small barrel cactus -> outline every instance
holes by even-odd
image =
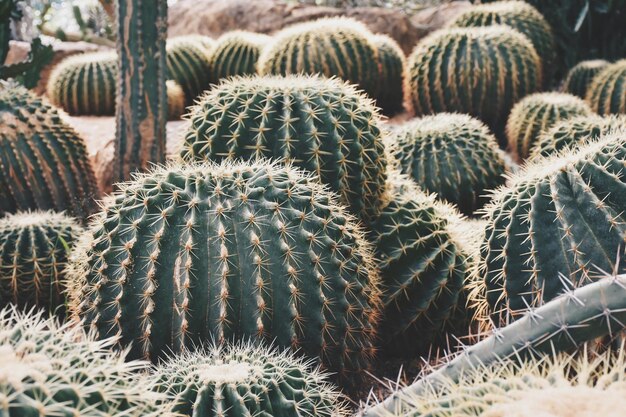
[[[570,69],[563,83],[562,89],[564,92],[572,94],[584,99],[595,76],[607,67],[610,63],[604,60],[590,60],[586,61],[582,61]]]
[[[226,33],[215,42],[215,46],[210,55],[210,68],[211,82],[216,84],[222,79],[234,76],[252,75],[257,72],[257,63],[263,47],[271,42],[271,37],[261,34],[242,31],[235,31]]]
[[[82,219],[94,212],[97,207],[95,200],[100,197],[95,177],[84,142],[73,129],[61,120],[57,111],[43,100],[22,87],[0,86],[0,150],[0,213],[14,213],[21,210],[47,210],[66,211],[72,215]]]
[[[233,345],[219,346],[196,352],[186,352],[169,360],[155,369],[153,391],[166,393],[175,399],[171,402],[172,412],[182,416],[220,417],[225,415],[234,416],[301,416],[340,417],[349,415],[346,404],[339,393],[326,381],[327,375],[312,367],[312,363],[295,357],[288,352],[279,352],[274,349],[241,342]]]
[[[409,176],[423,189],[437,194],[438,197],[456,205],[465,214],[470,215],[487,202],[486,192],[504,183],[504,175],[507,170],[504,154],[498,147],[497,140],[483,123],[467,115],[460,114],[440,113],[411,121],[401,126],[391,137],[394,144],[392,152],[399,163],[401,171]]]
[[[341,202],[365,220],[376,216],[384,202],[386,174],[386,163],[381,131],[381,121],[371,101],[341,80],[306,76],[270,77],[235,78],[224,82],[207,93],[192,112],[190,125],[181,153],[182,160],[190,161],[270,158],[290,162],[315,174],[341,196]]]
[[[186,100],[184,92],[180,86],[176,82],[172,80],[166,81],[166,86],[168,101],[168,120],[175,120],[180,119],[186,110]]]
[[[122,346],[132,345],[130,353],[133,358],[149,358],[155,361],[171,352],[176,353],[211,339],[222,341],[237,338],[257,338],[275,342],[280,347],[293,347],[313,358],[318,358],[348,384],[369,366],[372,355],[379,301],[378,280],[369,248],[355,222],[318,181],[288,166],[260,162],[252,164],[227,162],[222,164],[178,165],[158,168],[125,184],[92,223],[92,244],[85,243],[71,267],[73,307],[88,328],[101,338],[115,337]]]
[[[479,118],[495,130],[500,131],[510,110],[519,99],[541,88],[542,70],[540,59],[531,43],[525,36],[514,30],[503,26],[491,26],[482,28],[461,28],[445,29],[435,32],[424,39],[418,44],[408,59],[405,86],[406,101],[417,115],[431,114],[442,112],[455,112],[466,113]],[[463,48],[468,52],[461,56],[455,53]]]
[[[173,80],[180,85],[185,93],[187,104],[191,104],[203,91],[209,88],[211,79],[210,72],[210,62],[209,57],[204,48],[195,41],[187,39],[183,37],[182,39],[174,38],[169,39],[167,43],[167,65],[168,79]]]
[[[403,102],[404,97],[403,88],[403,80],[406,58],[402,50],[395,40],[385,35],[375,35],[372,39],[378,50],[380,87],[376,99],[376,103],[382,110],[384,114],[391,116],[404,111]]]
[[[594,77],[591,85],[588,90],[586,98],[593,110],[602,115],[609,114],[626,114],[626,58],[608,66]]]
[[[580,116],[584,116],[592,114],[591,108],[581,99],[569,94],[549,92],[547,93],[538,93],[527,96],[514,106],[508,119],[506,127],[506,132],[509,148],[518,161],[528,158],[533,147],[539,139],[540,135],[546,132],[558,122]]]
[[[202,48],[207,56],[210,56],[215,47],[215,40],[208,36],[197,34],[191,34],[189,35],[185,35],[177,36],[173,38],[175,40],[186,41],[194,43],[198,46]]]
[[[264,75],[311,74],[319,74],[329,77],[335,76],[358,86],[372,97],[376,97],[379,90],[379,73],[377,48],[372,39],[372,33],[362,24],[349,18],[327,18],[295,25],[287,28],[276,34],[274,42],[266,47],[259,60],[258,67],[259,72]]]

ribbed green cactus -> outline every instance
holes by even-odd
[[[495,25],[506,25],[526,36],[532,43],[542,62],[544,86],[548,87],[552,82],[556,59],[556,44],[551,27],[538,10],[526,2],[522,1],[496,1],[498,2],[477,5],[468,9],[453,20],[450,25],[456,27],[479,27]]]
[[[339,80],[305,76],[237,78],[224,82],[206,94],[191,114],[191,122],[181,153],[182,159],[186,161],[269,158],[288,161],[313,173],[340,195],[341,202],[366,221],[376,216],[384,203],[385,194],[386,166],[381,130],[381,120],[370,100],[346,83]]]
[[[191,104],[203,91],[209,88],[211,81],[211,70],[209,57],[204,48],[197,42],[184,38],[180,39],[176,38],[170,38],[167,43],[167,62],[168,78],[177,82],[183,89],[186,96],[187,104]]]
[[[559,122],[546,132],[540,136],[538,140],[532,148],[529,159],[532,160],[542,157],[547,157],[568,150],[572,150],[614,130],[626,129],[626,116],[616,116],[612,115],[603,117],[596,115],[591,115],[587,116],[582,116]]]
[[[626,58],[608,66],[598,74],[594,78],[591,85],[588,90],[586,98],[593,110],[602,115],[609,114],[626,114]]]
[[[83,220],[97,208],[95,199],[99,198],[99,192],[84,142],[73,129],[61,120],[56,110],[40,98],[21,87],[0,86],[0,166],[0,213],[13,213],[21,210],[50,209],[65,211]]]
[[[266,47],[261,55],[258,65],[259,72],[264,75],[274,74],[278,75],[297,74],[319,74],[329,77],[335,76],[358,86],[371,97],[376,97],[379,90],[379,73],[377,48],[373,41],[371,32],[362,24],[352,19],[344,18],[328,18],[291,26],[276,34],[274,42]]]
[[[587,61],[582,61],[570,69],[563,83],[562,89],[563,91],[577,96],[584,99],[593,80],[596,75],[607,67],[610,63],[604,60],[589,60]]]
[[[441,113],[431,116],[427,116],[406,123],[393,133],[392,138],[395,158],[399,161],[401,171],[409,176],[423,189],[437,194],[440,198],[456,205],[465,214],[470,215],[487,202],[486,192],[504,183],[504,175],[507,170],[503,152],[498,148],[497,140],[483,123],[467,115],[460,114]]]
[[[177,36],[172,39],[177,40],[182,40],[191,42],[202,48],[208,57],[214,49],[215,45],[215,40],[208,36],[201,35],[197,34],[187,35]]]
[[[172,80],[166,81],[166,85],[168,108],[168,120],[176,120],[180,119],[182,115],[186,113],[186,100],[184,92],[180,86],[176,82]]]
[[[215,42],[215,46],[210,56],[210,70],[211,82],[216,84],[222,79],[240,75],[251,75],[257,73],[257,63],[263,47],[271,42],[271,37],[261,34],[242,31],[235,31],[226,33]]]
[[[481,119],[498,132],[502,129],[509,111],[517,101],[526,95],[536,91],[541,87],[542,72],[540,59],[529,40],[515,30],[502,26],[492,26],[481,28],[466,28],[444,29],[433,33],[419,43],[408,59],[405,86],[406,101],[417,115],[421,115],[442,112],[455,112],[466,113]],[[462,56],[454,52],[466,50]]]
[[[581,99],[569,94],[550,92],[546,93],[538,93],[527,96],[514,106],[507,120],[506,131],[509,149],[519,162],[528,158],[533,147],[538,141],[540,136],[560,121],[567,120],[579,116],[584,116],[592,114],[591,108]]]
[[[168,393],[173,398],[172,411],[183,416],[217,417],[222,416],[301,416],[340,417],[349,415],[346,404],[339,393],[327,382],[327,375],[312,367],[312,363],[298,358],[287,352],[279,352],[274,349],[247,343],[239,343],[232,345],[220,346],[193,353],[187,352],[172,359],[156,368],[153,386],[155,391]]]
[[[22,313],[13,308],[5,308],[0,313],[0,414],[11,417],[42,416],[68,417],[131,416],[153,417],[174,416],[163,407],[154,406],[156,402],[165,403],[171,399],[164,394],[150,392],[147,388],[151,382],[142,371],[146,370],[145,364],[137,362],[124,362],[124,355],[111,352],[110,341],[98,342],[90,340],[81,330],[68,324],[60,325],[53,319],[45,319],[42,313]]]
[[[252,337],[274,342],[280,347],[293,347],[313,358],[317,358],[347,382],[362,376],[372,357],[379,300],[377,277],[369,248],[354,221],[317,180],[289,167],[261,162],[254,164],[236,163],[188,165],[161,167],[120,187],[120,191],[94,220],[92,228],[93,242],[82,255],[80,250],[72,271],[74,308],[88,328],[100,337],[115,337],[123,347],[132,343],[131,356],[155,360],[212,339],[220,341]]]
[[[379,91],[376,97],[376,103],[382,110],[384,114],[391,116],[404,111],[403,102],[404,98],[403,87],[403,79],[406,60],[404,53],[395,40],[388,36],[379,34],[373,37],[373,42],[377,48],[379,64]]]

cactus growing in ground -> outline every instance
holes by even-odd
[[[384,203],[386,174],[386,163],[381,131],[381,120],[370,100],[346,83],[339,80],[307,76],[235,78],[224,82],[207,93],[192,112],[190,128],[187,132],[181,154],[183,161],[271,158],[291,162],[317,175],[321,181],[340,194],[341,202],[366,221],[376,216]]]
[[[168,393],[172,398],[172,412],[185,416],[219,417],[224,415],[241,416],[299,416],[340,417],[349,415],[346,404],[339,393],[327,381],[327,375],[312,367],[312,363],[295,357],[290,352],[279,352],[274,349],[241,342],[233,345],[219,346],[193,353],[187,352],[173,358],[156,368],[153,385],[155,391]]]
[[[594,111],[601,115],[610,114],[626,114],[626,59],[623,59],[608,66],[598,74],[594,78],[591,85],[588,90],[586,98]]]
[[[0,166],[0,213],[12,213],[22,210],[38,209],[47,210],[66,211],[76,217],[83,219],[96,210],[95,199],[99,198],[99,192],[84,142],[75,131],[61,120],[56,110],[40,98],[21,87],[0,86]]]
[[[261,34],[242,31],[235,31],[226,33],[215,42],[215,46],[210,56],[210,70],[211,82],[216,84],[222,79],[234,76],[252,75],[257,72],[257,63],[263,47],[271,41],[271,37]]]
[[[259,60],[258,69],[261,75],[319,74],[329,77],[335,76],[358,86],[371,97],[376,97],[379,90],[379,73],[377,48],[373,41],[371,32],[362,24],[352,19],[344,18],[328,18],[299,24],[287,28],[276,34],[274,42],[265,48]]]
[[[514,106],[508,119],[506,127],[506,132],[509,148],[518,161],[528,158],[533,147],[539,139],[540,135],[546,132],[558,122],[580,116],[590,115],[592,112],[588,105],[581,99],[569,94],[549,92],[547,93],[538,93],[527,96]]]
[[[379,78],[380,85],[378,93],[376,97],[376,104],[382,109],[383,113],[390,116],[404,111],[403,102],[404,97],[403,88],[403,80],[406,58],[404,53],[396,41],[387,35],[382,35],[378,34],[372,38],[378,52]]]
[[[187,104],[191,104],[203,91],[209,88],[211,80],[210,71],[211,73],[210,59],[204,48],[198,42],[184,38],[180,39],[176,38],[168,39],[167,46],[167,64],[168,78],[177,82],[183,89],[185,93]]]
[[[570,69],[563,83],[562,89],[563,91],[577,96],[584,99],[595,76],[607,67],[610,63],[604,60],[587,60],[579,63]]]
[[[116,337],[120,344],[126,346],[132,343],[131,356],[157,360],[170,352],[177,352],[213,338],[220,341],[251,337],[273,341],[280,347],[293,347],[323,363],[348,383],[368,368],[372,356],[379,301],[377,277],[369,248],[355,222],[317,180],[287,166],[262,162],[252,164],[227,162],[222,164],[193,164],[158,168],[125,184],[93,222],[91,244],[78,251],[72,269],[73,306],[87,327],[100,337]]]
[[[393,135],[394,148],[392,152],[399,163],[401,171],[411,177],[423,189],[437,194],[438,197],[456,205],[465,214],[470,215],[487,202],[486,192],[504,183],[504,175],[507,170],[503,152],[498,148],[497,140],[483,123],[467,115],[459,114],[441,113],[411,121],[401,126]]]
[[[540,59],[529,40],[517,31],[503,26],[491,26],[482,28],[456,28],[439,30],[420,41],[408,59],[405,86],[406,102],[417,115],[445,112],[455,112],[466,113],[479,118],[499,134],[510,110],[517,101],[526,95],[538,90],[541,86],[542,70]],[[467,53],[461,57],[457,53],[462,47]]]

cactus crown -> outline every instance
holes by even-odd
[[[626,114],[626,59],[621,60],[609,65],[600,72],[594,77],[591,85],[588,90],[586,99],[590,104],[592,109],[601,115],[610,114]]]
[[[186,98],[188,104],[192,103],[203,91],[209,88],[210,84],[210,62],[209,57],[202,46],[194,40],[184,37],[168,39],[167,46],[167,63],[168,79],[174,80],[183,88]]]
[[[211,81],[216,84],[222,79],[234,76],[255,74],[258,60],[262,50],[266,44],[270,43],[271,38],[267,35],[243,31],[234,31],[223,34],[217,41],[211,55]]]
[[[587,60],[579,63],[570,69],[563,83],[562,90],[566,92],[577,96],[584,99],[595,76],[610,64],[608,61],[602,60]]]
[[[216,41],[212,37],[196,34],[177,36],[172,40],[190,42],[194,43],[199,46],[203,49],[207,56],[210,56],[211,52],[214,50]]]

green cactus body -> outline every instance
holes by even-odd
[[[166,88],[168,99],[168,120],[177,120],[181,118],[186,111],[186,100],[184,92],[180,86],[176,82],[172,80],[168,80],[166,83]]]
[[[581,99],[570,94],[547,92],[549,93],[538,93],[527,96],[514,106],[508,119],[506,127],[506,132],[509,148],[518,161],[528,158],[533,147],[537,142],[542,134],[546,132],[558,122],[580,116],[586,116],[592,114],[591,108]]]
[[[404,98],[403,87],[403,79],[406,60],[404,53],[395,40],[388,36],[384,35],[374,35],[373,42],[377,47],[379,63],[379,76],[380,84],[379,91],[376,97],[376,103],[382,110],[384,114],[391,116],[400,113],[404,110],[403,103]]]
[[[2,0],[0,3],[0,66],[4,63],[9,51],[9,44],[11,37],[11,21],[15,15],[18,2],[17,0]]]
[[[263,47],[271,42],[271,37],[266,35],[242,31],[233,31],[225,34],[218,39],[212,52],[210,58],[210,68],[211,82],[216,84],[222,79],[234,76],[252,75],[257,72],[257,63]]]
[[[297,74],[319,74],[328,77],[335,76],[358,86],[371,97],[376,97],[379,90],[378,50],[372,40],[372,35],[366,27],[355,20],[344,18],[329,18],[291,26],[276,34],[274,42],[266,47],[261,55],[258,65],[259,73],[265,75],[274,74],[278,75]]]
[[[192,112],[190,125],[181,153],[182,160],[189,161],[224,160],[270,158],[290,162],[315,174],[341,196],[341,202],[366,221],[376,216],[384,204],[386,173],[386,162],[380,127],[382,122],[370,100],[341,80],[304,76],[234,78],[221,84],[207,93]]]
[[[156,360],[171,352],[176,353],[212,339],[219,341],[247,338],[256,338],[274,342],[280,347],[293,347],[312,358],[318,358],[347,382],[363,376],[374,352],[373,341],[379,301],[377,277],[369,249],[353,219],[333,201],[333,196],[317,181],[289,167],[269,164],[223,163],[163,167],[121,186],[121,190],[95,219],[92,227],[93,243],[77,255],[77,261],[73,266],[73,304],[85,325],[102,338],[115,336],[122,346],[132,344],[131,356]]]
[[[504,175],[507,170],[503,152],[498,148],[497,140],[483,123],[467,115],[444,113],[428,116],[408,122],[395,132],[392,139],[395,143],[394,157],[399,161],[401,171],[410,176],[422,189],[435,193],[440,198],[456,205],[465,214],[470,215],[487,202],[486,192],[504,183]]]
[[[338,392],[326,381],[327,375],[311,367],[311,363],[300,359],[287,352],[280,353],[273,349],[250,344],[238,343],[237,344],[210,348],[203,352],[184,353],[157,367],[154,378],[154,391],[165,392],[175,399],[172,404],[172,412],[185,416],[219,417],[224,415],[269,417],[276,416],[303,416],[340,417],[349,415],[346,405]]]
[[[417,115],[431,114],[442,112],[456,112],[465,113],[480,118],[497,132],[501,130],[510,110],[517,101],[526,95],[537,91],[541,86],[542,72],[540,59],[529,40],[515,30],[502,26],[492,26],[481,28],[462,28],[444,29],[433,33],[419,43],[408,59],[405,86],[406,101]],[[462,55],[458,51],[466,51]]]
[[[65,211],[78,218],[84,219],[98,208],[95,199],[99,198],[99,192],[85,144],[75,131],[61,120],[56,110],[41,99],[22,87],[0,87],[0,173],[0,213],[14,213],[21,210],[48,210]]]
[[[202,48],[207,56],[210,56],[215,47],[215,40],[210,37],[202,35],[196,34],[187,35],[177,36],[173,39],[177,41],[188,41],[194,43],[198,46]]]
[[[185,93],[187,104],[191,104],[203,91],[209,88],[211,80],[210,72],[211,72],[209,57],[202,46],[195,41],[186,39],[170,38],[167,43],[167,62],[168,78],[177,82],[183,89]]]
[[[550,26],[538,10],[531,5],[523,1],[498,1],[493,3],[477,5],[468,9],[453,20],[450,26],[459,27],[481,27],[495,25],[506,25],[526,36],[532,43],[541,60],[543,69],[543,80],[544,86],[548,87],[552,81],[556,58],[556,45],[553,33]]]
[[[610,63],[604,60],[590,60],[586,61],[582,61],[570,69],[563,83],[562,89],[563,91],[577,96],[584,99],[595,76],[607,67]]]
[[[608,66],[594,77],[591,85],[588,90],[586,98],[594,111],[601,115],[610,114],[626,114],[626,58]]]

